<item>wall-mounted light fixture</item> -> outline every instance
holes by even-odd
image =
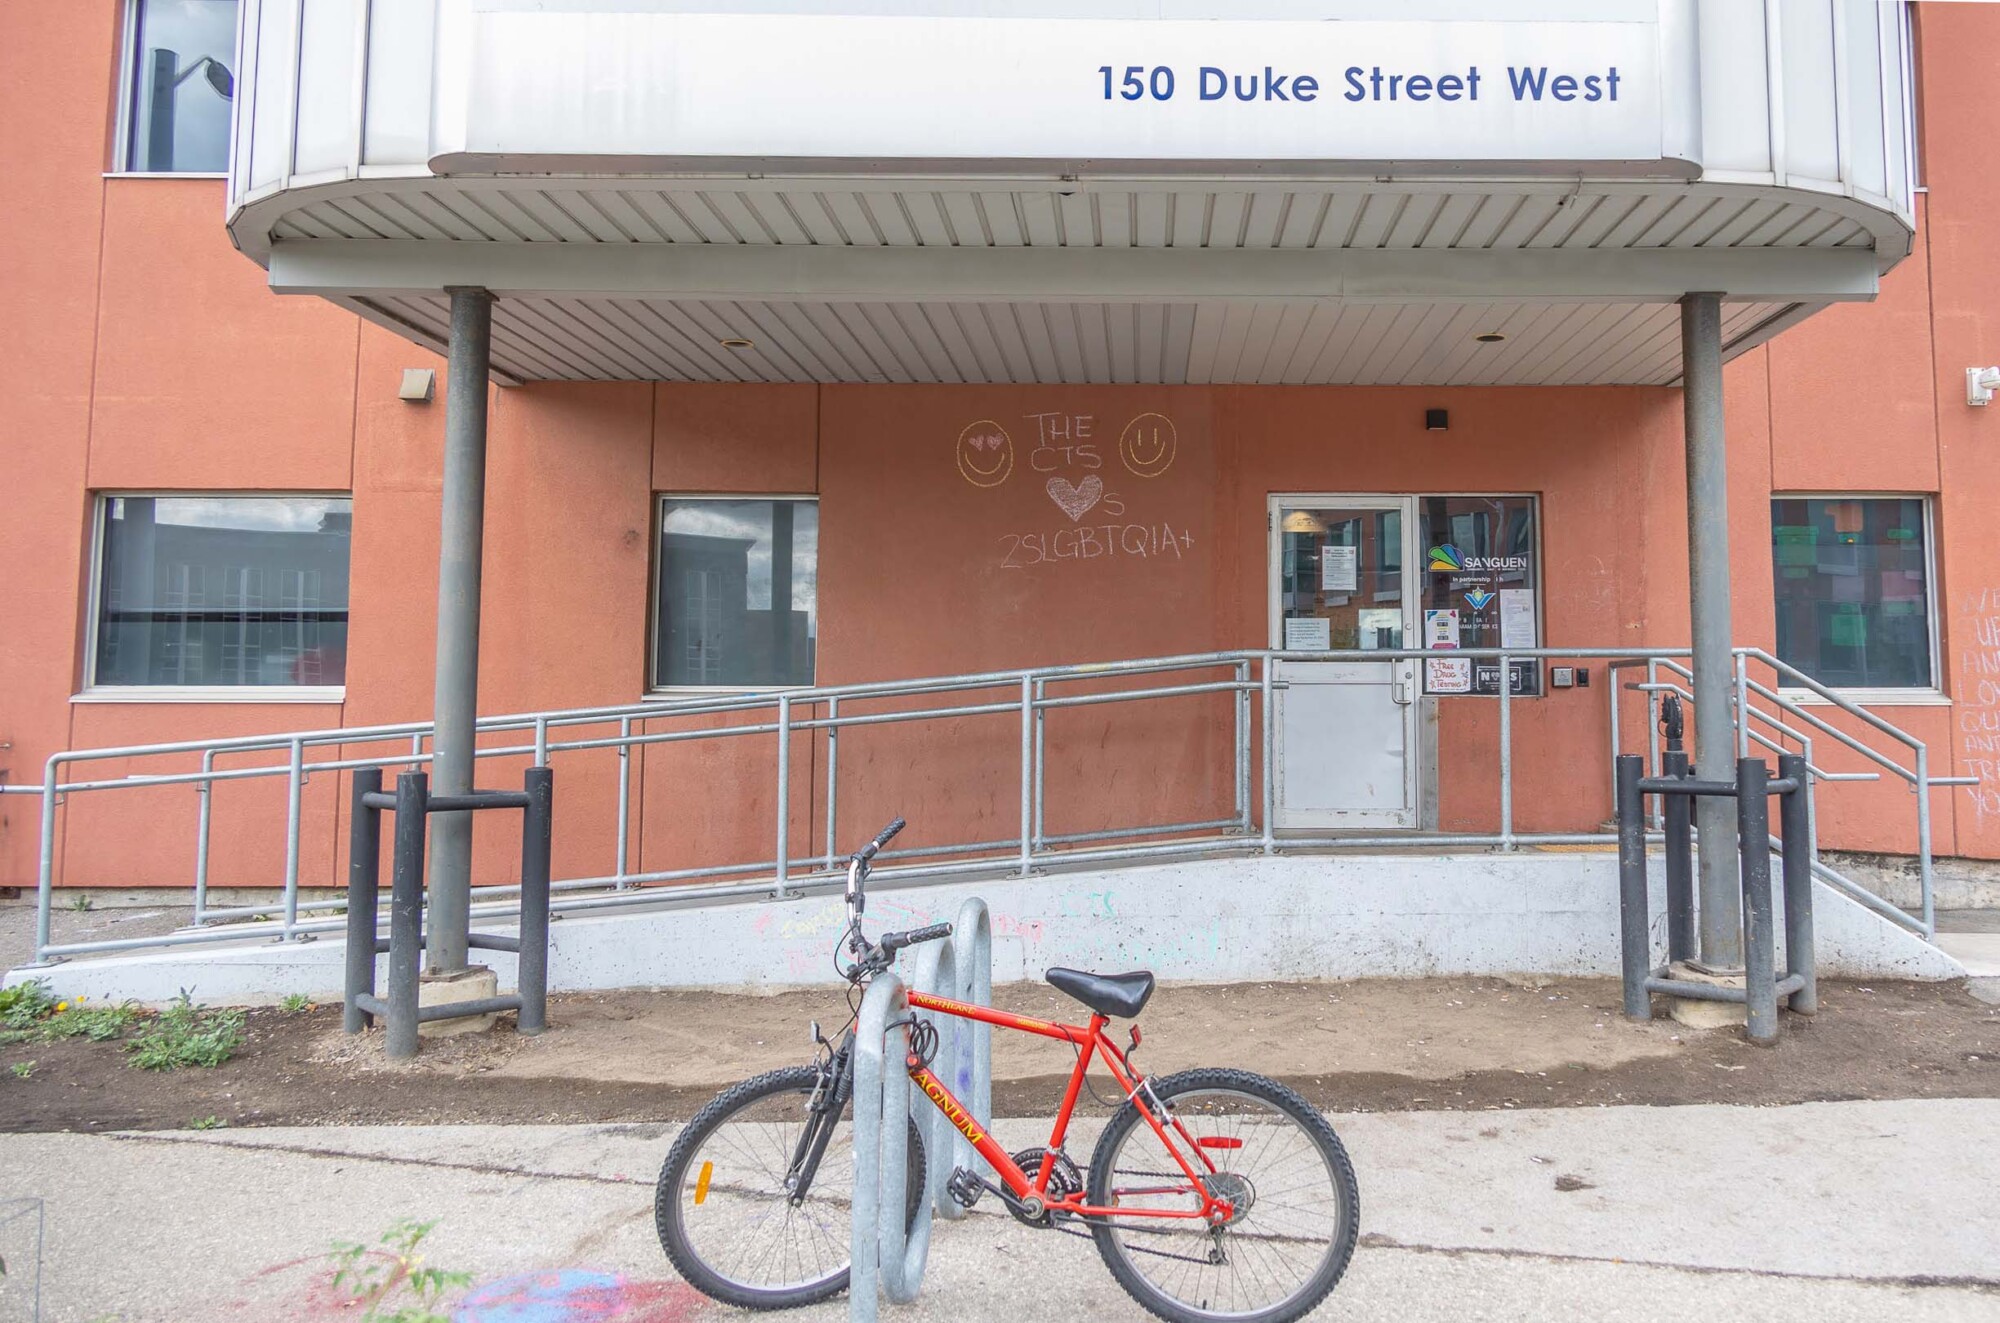
[[[399,399],[407,402],[428,403],[433,400],[435,392],[436,373],[434,369],[422,368],[405,368],[402,373],[398,394]]]
[[[1449,431],[1449,420],[1448,409],[1426,409],[1425,414],[1425,428],[1429,431]]]
[[[1977,407],[1985,407],[1991,403],[2000,387],[2000,365],[1966,369],[1967,405]]]

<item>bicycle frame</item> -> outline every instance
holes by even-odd
[[[1093,1012],[1086,1026],[1065,1025],[911,991],[908,998],[910,1007],[1065,1041],[1077,1049],[1077,1057],[1039,1169],[1031,1178],[990,1135],[986,1121],[973,1116],[914,1053],[906,1061],[907,1073],[933,1105],[968,1139],[1018,1200],[1033,1196],[1050,1212],[1097,1218],[1120,1217],[1226,1222],[1234,1211],[1230,1201],[1212,1196],[1202,1176],[1216,1172],[1203,1147],[1170,1112],[1163,1125],[1158,1105],[1149,1105],[1145,1078],[1131,1069],[1125,1055],[1103,1031],[1109,1018]],[[1201,1195],[1201,1208],[1188,1211],[1089,1205],[1082,1194],[1050,1201],[1048,1187],[1091,1060],[1101,1050],[1105,1065],[1186,1175],[1192,1188],[1185,1193]],[[1198,1169],[1173,1139],[1176,1133],[1202,1165]],[[1181,1192],[1171,1186],[1134,1192],[1164,1194]]]

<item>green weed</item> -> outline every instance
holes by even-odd
[[[244,1014],[236,1010],[200,1010],[194,1005],[190,992],[184,988],[174,1002],[135,1034],[128,1046],[133,1067],[152,1070],[170,1070],[186,1067],[215,1067],[228,1060],[243,1043]]]
[[[359,1323],[452,1323],[443,1302],[449,1292],[469,1285],[473,1279],[471,1273],[447,1271],[424,1263],[419,1247],[438,1223],[400,1219],[371,1246],[354,1243],[337,1243],[332,1255],[338,1266],[334,1279],[335,1289],[345,1293],[350,1304],[366,1307]]]
[[[76,913],[89,913],[93,908],[93,902],[90,896],[79,892],[68,902],[66,907]]]
[[[191,1120],[188,1126],[190,1130],[203,1131],[214,1130],[223,1128],[225,1123],[217,1116],[208,1116]]]
[[[11,1072],[18,1078],[25,1080],[31,1077],[35,1070],[37,1062],[31,1060],[13,1063],[10,1067]]]
[[[280,1004],[281,1011],[286,1014],[297,1014],[308,1011],[312,1008],[312,1001],[307,995],[300,993],[290,994],[283,998]]]
[[[13,986],[0,989],[0,1027],[13,1030],[28,1029],[55,1009],[57,1001],[44,980],[30,980]]]
[[[39,1025],[37,1035],[45,1041],[82,1037],[94,1042],[108,1041],[120,1038],[128,1026],[140,1016],[140,1008],[133,1002],[95,1007],[87,1007],[80,996],[72,1002],[58,1003],[56,1010]]]

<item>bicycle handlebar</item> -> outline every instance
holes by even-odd
[[[897,817],[854,857],[863,863],[869,861],[892,839],[906,826],[906,819]]]
[[[939,923],[915,930],[885,934],[879,944],[885,955],[891,955],[902,948],[948,937],[953,933],[953,926],[949,923]]]

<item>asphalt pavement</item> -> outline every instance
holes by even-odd
[[[1331,1320],[1655,1320],[1668,1315],[1856,1320],[2000,1320],[2000,1100],[1829,1102],[1768,1108],[1710,1106],[1334,1115],[1361,1177],[1363,1242],[1346,1279],[1315,1317]],[[0,1136],[0,1197],[45,1200],[41,1316],[50,1323],[351,1319],[331,1285],[336,1241],[373,1241],[400,1218],[438,1221],[423,1249],[428,1264],[474,1275],[454,1312],[463,1323],[682,1323],[733,1316],[676,1282],[653,1236],[651,1183],[674,1129],[668,1125],[305,1128]],[[1109,1277],[1089,1241],[1023,1229],[988,1201],[963,1221],[938,1225],[921,1300],[882,1317],[908,1320],[1145,1319]],[[0,1320],[20,1317],[32,1259],[31,1218],[8,1219],[0,1203]],[[1010,1149],[1040,1141],[1037,1122],[1001,1121],[994,1129]],[[786,1316],[809,1323],[847,1318],[845,1300]]]

